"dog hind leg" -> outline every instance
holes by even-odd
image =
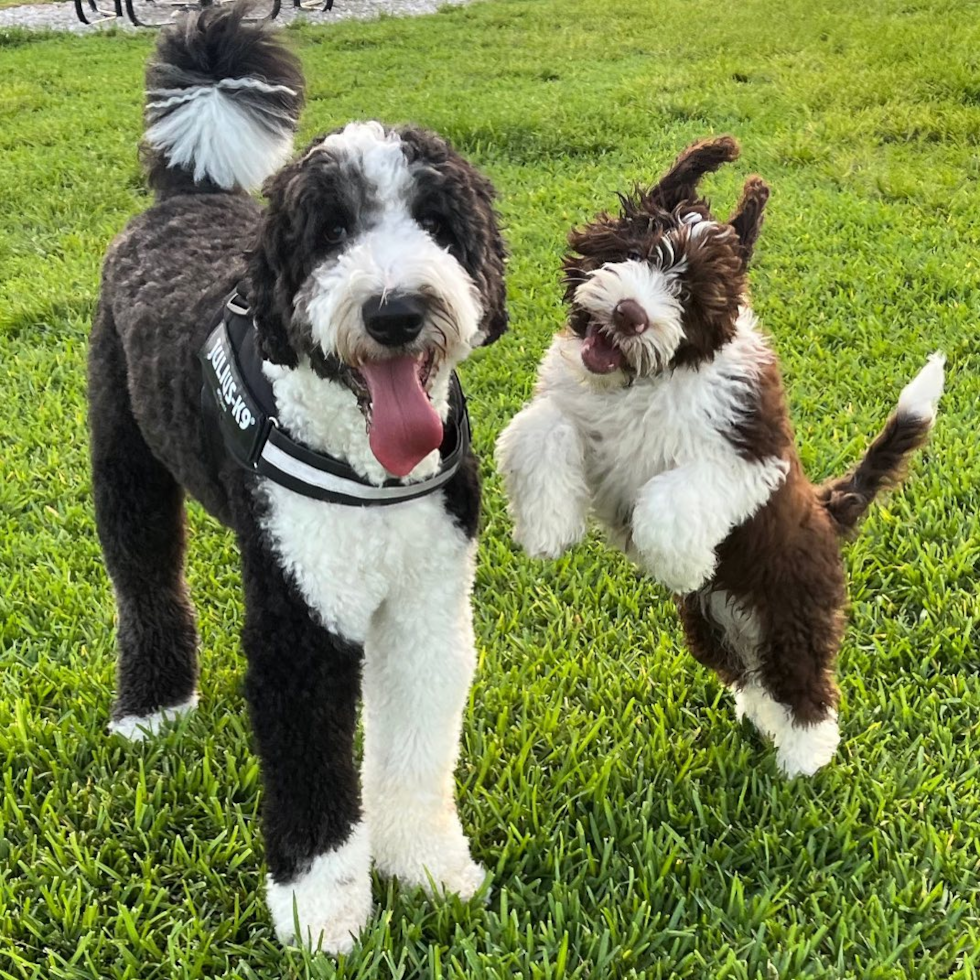
[[[196,704],[197,638],[194,613],[183,576],[184,540],[183,490],[147,446],[134,417],[128,391],[124,353],[107,311],[101,308],[95,322],[90,346],[89,385],[92,477],[97,526],[107,568],[114,587],[118,612],[117,643],[117,693],[109,729],[138,740],[168,719]]]
[[[759,730],[773,739],[777,749],[777,764],[786,777],[813,774],[833,759],[839,742],[839,730],[836,710],[839,694],[834,678],[834,665],[840,637],[839,623],[835,622],[786,624],[777,624],[767,635],[757,677],[736,694],[736,710],[739,715],[747,714]]]
[[[730,632],[713,617],[706,615],[700,593],[691,593],[675,599],[690,651],[698,662],[715,671],[723,682],[730,687],[741,683],[745,675],[747,665],[736,644],[732,642]],[[705,599],[709,610],[716,605],[724,605],[724,597],[726,593],[714,592]]]

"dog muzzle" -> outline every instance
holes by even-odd
[[[439,490],[456,474],[470,447],[470,430],[465,398],[456,372],[451,375],[449,395],[450,410],[440,451],[441,465],[434,477],[408,485],[392,479],[380,485],[365,480],[344,460],[312,450],[292,440],[278,422],[273,388],[263,372],[254,319],[240,289],[236,289],[225,302],[219,322],[198,354],[202,370],[202,407],[207,427],[220,436],[215,450],[225,452],[240,466],[304,496],[348,506],[384,506],[418,499]]]

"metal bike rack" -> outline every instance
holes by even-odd
[[[115,20],[121,21],[124,16],[136,27],[162,27],[172,23],[175,17],[182,12],[237,2],[237,0],[112,0],[112,9],[107,8],[107,0],[88,0],[74,0],[76,16],[83,24],[93,25]],[[282,0],[268,0],[267,10],[250,19],[257,20],[272,20],[279,14]],[[307,0],[311,6],[303,2],[303,9],[316,9],[324,0]],[[332,8],[333,0],[326,0],[326,5],[321,9],[328,10]],[[300,6],[303,0],[294,0],[295,6]]]
[[[77,18],[84,24],[91,25],[118,19],[123,16],[122,5],[122,0],[113,0],[113,7],[110,12],[98,5],[97,0],[74,0],[74,6]]]

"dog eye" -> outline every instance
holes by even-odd
[[[342,243],[347,238],[349,231],[345,224],[336,224],[327,230],[324,237],[328,244],[333,245],[337,245]]]
[[[632,250],[626,254],[629,261],[634,261],[639,262],[644,261],[644,257],[640,252],[635,250]]]

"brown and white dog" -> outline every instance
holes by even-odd
[[[810,484],[798,460],[776,357],[756,325],[747,294],[746,273],[770,191],[759,177],[748,178],[739,207],[727,222],[717,220],[697,191],[698,179],[739,155],[735,140],[723,137],[691,145],[654,188],[622,197],[619,215],[600,214],[588,227],[571,232],[563,270],[570,319],[542,359],[535,397],[502,432],[497,449],[518,541],[533,556],[556,557],[585,534],[590,510],[608,530],[613,542],[674,593],[692,653],[734,689],[738,716],[745,714],[777,744],[779,766],[786,775],[812,774],[831,760],[839,740],[834,666],[843,631],[845,586],[839,543],[865,513],[879,489],[898,480],[907,456],[926,441],[943,387],[943,357],[937,354],[901,393],[896,410],[853,473],[820,486]]]

